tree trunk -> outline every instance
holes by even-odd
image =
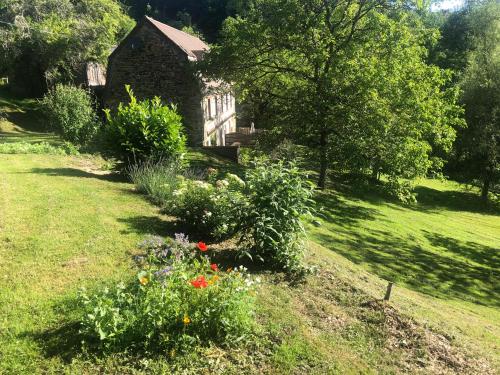
[[[324,190],[326,185],[327,173],[328,168],[327,145],[326,132],[322,132],[320,136],[320,171],[319,175],[318,184],[319,189]]]
[[[481,193],[481,197],[484,202],[488,201],[488,196],[490,185],[490,175],[488,174],[486,174],[484,179]]]

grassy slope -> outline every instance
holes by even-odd
[[[498,355],[500,331],[500,210],[493,206],[483,206],[476,192],[466,191],[456,183],[424,180],[418,185],[419,201],[418,205],[406,206],[384,201],[375,195],[365,194],[363,200],[351,195],[339,194],[327,194],[319,200],[323,207],[324,226],[317,228],[311,226],[311,238],[369,271],[395,283],[406,288],[396,288],[393,299],[398,302],[400,296],[406,300],[405,307],[414,315],[437,326],[445,325],[458,336],[474,337],[475,343],[484,350]],[[438,298],[427,298],[423,295],[410,291],[416,291]]]
[[[166,225],[157,210],[133,192],[132,186],[101,174],[92,158],[33,155],[0,155],[0,274],[3,279],[0,288],[0,373],[60,373],[64,368],[67,373],[169,373],[172,365],[188,373],[391,373],[412,372],[431,373],[440,371],[488,373],[488,366],[467,358],[453,346],[470,346],[477,357],[488,357],[498,366],[499,315],[493,281],[480,272],[478,287],[481,293],[473,293],[474,300],[491,305],[484,306],[463,300],[469,293],[456,283],[437,289],[439,278],[455,277],[457,267],[472,280],[476,268],[489,267],[493,275],[498,271],[492,254],[487,262],[475,257],[477,247],[494,248],[498,234],[498,215],[471,212],[449,204],[462,204],[463,199],[444,199],[434,188],[446,190],[457,188],[434,182],[429,196],[437,195],[437,201],[411,209],[369,197],[361,200],[349,195],[324,196],[323,200],[329,217],[322,227],[313,229],[309,262],[320,266],[319,275],[310,277],[307,284],[291,287],[280,274],[263,273],[264,282],[258,296],[259,310],[258,318],[264,327],[256,344],[237,350],[205,349],[190,356],[176,358],[169,363],[160,357],[142,361],[126,358],[88,359],[80,353],[75,322],[78,312],[74,299],[77,289],[83,285],[91,287],[131,272],[131,256],[139,239],[146,233],[166,234]],[[412,269],[399,279],[391,304],[420,323],[416,323],[386,307],[378,307],[371,303],[383,294],[386,283],[367,269],[388,278],[404,269]],[[444,248],[426,233],[438,233],[463,245]],[[429,268],[424,268],[425,261],[440,255],[448,257]],[[422,270],[434,286],[416,282]],[[428,324],[449,337],[442,338],[425,329]],[[12,141],[12,134],[3,133],[0,141]],[[426,255],[419,267],[414,266],[421,252]],[[397,246],[402,251],[402,257],[387,249]],[[194,159],[206,160],[205,155],[195,154]],[[33,141],[33,133],[24,133],[28,140]],[[450,264],[452,272],[444,273],[449,268],[441,263]],[[451,256],[450,248],[461,251]]]
[[[52,134],[47,133],[40,131],[45,127],[41,118],[36,99],[21,99],[11,96],[5,88],[0,85],[0,115],[4,115],[4,119],[0,118],[0,142],[47,142],[54,145],[61,143],[60,139]]]
[[[130,253],[145,232],[157,232],[160,219],[157,210],[133,192],[129,184],[108,181],[107,176],[86,172],[90,161],[83,158],[74,158],[39,155],[0,155],[0,272],[3,286],[0,290],[0,355],[2,366],[14,372],[47,366],[53,360],[40,358],[40,348],[45,345],[37,340],[45,336],[38,336],[52,327],[58,329],[63,321],[70,318],[65,312],[64,300],[69,296],[73,296],[80,286],[96,283],[108,277],[117,278],[121,273],[130,271]]]

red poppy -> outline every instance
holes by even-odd
[[[210,267],[213,271],[218,272],[219,270],[217,264],[211,264]]]
[[[199,289],[205,288],[208,287],[208,283],[204,276],[199,276],[197,279],[190,281],[191,285],[196,288]]]
[[[203,242],[199,242],[197,245],[198,249],[203,252],[206,252],[208,249],[207,245]]]

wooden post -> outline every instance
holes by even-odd
[[[391,294],[392,290],[393,282],[389,282],[387,287],[386,294],[385,293],[384,301],[389,301],[390,299]]]

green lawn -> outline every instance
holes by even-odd
[[[195,349],[189,354],[172,358],[165,355],[137,358],[133,354],[105,357],[81,352],[77,321],[80,309],[75,303],[77,290],[83,286],[95,288],[134,272],[132,259],[138,241],[148,234],[171,235],[169,221],[128,183],[100,169],[101,159],[91,156],[0,155],[0,343],[0,374],[79,373],[134,374],[180,373],[187,374],[305,374],[361,374],[437,373],[494,374],[500,365],[499,341],[500,327],[498,270],[500,234],[500,214],[497,208],[478,206],[477,197],[454,183],[425,180],[418,187],[420,204],[405,206],[369,193],[359,195],[329,191],[318,197],[321,206],[321,227],[310,226],[308,263],[318,266],[318,273],[309,277],[304,284],[292,285],[283,274],[259,270],[264,281],[258,293],[257,318],[261,325],[254,341],[238,349],[212,347]],[[38,132],[36,124],[41,119],[33,113],[29,132],[13,117],[0,123],[0,142],[22,139],[33,142],[46,138],[59,143],[58,137]],[[234,166],[196,151],[189,158],[199,167],[212,165],[233,170]],[[36,104],[3,98],[0,103],[10,111],[25,113],[30,107],[36,114]],[[385,294],[386,279],[397,280],[389,306],[375,301]]]
[[[373,193],[353,194],[330,192],[320,195],[318,199],[322,227],[309,226],[311,239],[372,274],[396,283],[393,299],[406,311],[424,323],[444,327],[464,342],[468,342],[498,358],[500,351],[500,210],[496,204],[483,205],[477,191],[469,191],[457,183],[434,180],[422,180],[417,187],[418,203],[413,205],[405,205],[389,201]]]
[[[492,204],[485,206],[481,201],[476,191],[466,191],[456,183],[433,180],[422,180],[417,188],[419,204],[406,206],[387,202],[367,192],[362,198],[347,195],[331,194],[322,195],[318,200],[323,209],[325,226],[312,230],[314,239],[356,263],[384,278],[408,287],[440,298],[464,300],[487,306],[500,307],[500,209]]]

